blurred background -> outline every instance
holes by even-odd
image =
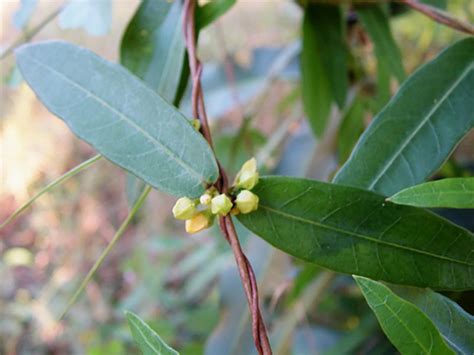
[[[247,307],[230,249],[215,228],[194,236],[185,236],[183,224],[170,214],[175,199],[156,190],[63,321],[57,321],[75,290],[128,214],[133,186],[127,186],[127,174],[107,161],[101,160],[43,196],[28,210],[0,232],[0,354],[128,354],[137,352],[124,317],[124,310],[131,310],[147,321],[171,345],[184,354],[247,354],[253,352]],[[228,170],[234,174],[244,161],[255,155],[268,172],[329,180],[352,145],[338,140],[338,125],[345,113],[334,113],[326,136],[316,142],[302,114],[299,80],[299,42],[302,12],[296,2],[281,0],[241,0],[216,22],[202,32],[199,41],[199,53],[205,65],[203,84],[219,157]],[[295,260],[277,251],[239,227],[240,235],[258,276],[262,301],[275,352],[282,354],[335,353],[394,353],[351,279],[345,276],[322,276],[320,269]],[[24,82],[15,66],[14,55],[8,55],[1,60],[0,157],[0,222],[51,181],[95,154],[91,147],[75,138],[63,123],[47,111]],[[63,39],[88,48],[111,61],[119,61],[120,38],[139,4],[137,0],[113,0],[109,11],[95,12],[94,6],[64,15],[54,16],[65,3],[53,0],[23,1],[3,0],[0,4],[1,21],[0,50],[4,51],[19,38],[49,18],[31,40]],[[405,69],[409,73],[462,36],[412,11],[402,11],[391,20],[392,31],[402,53]],[[355,24],[348,38],[353,54],[368,79],[367,96],[372,95],[376,66],[371,44]],[[454,156],[439,173],[445,176],[470,175],[474,154],[472,133],[458,148]],[[469,0],[448,0],[448,11],[471,23],[474,18],[474,3]],[[472,228],[474,216],[461,213],[451,217]],[[370,107],[363,111],[363,124],[368,125],[376,110]],[[181,109],[189,113],[189,99],[185,95]]]

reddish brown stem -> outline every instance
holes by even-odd
[[[474,35],[474,26],[469,23],[463,22],[460,20],[443,11],[433,7],[426,4],[421,3],[416,0],[402,0],[400,1],[415,10],[429,17],[435,21],[445,25],[459,31],[472,35]]]
[[[242,281],[251,312],[252,318],[252,332],[256,348],[260,354],[272,354],[271,347],[268,338],[264,322],[260,311],[259,304],[258,289],[255,275],[250,263],[241,248],[234,225],[230,216],[226,216],[220,218],[220,226],[222,231],[226,237],[233,251],[234,255]]]
[[[252,331],[255,345],[259,354],[270,355],[272,352],[264,322],[260,312],[257,281],[251,265],[244,253],[242,249],[232,220],[230,216],[220,217],[219,223],[222,233],[230,245],[234,255],[250,310],[252,321]],[[184,0],[183,32],[188,53],[192,84],[192,106],[193,114],[201,123],[201,132],[213,150],[213,144],[204,103],[203,93],[200,78],[202,70],[202,66],[196,54],[196,39],[195,12],[196,4],[195,0]],[[220,178],[216,185],[220,192],[226,193],[228,190],[228,181],[226,172],[218,162],[220,174]]]

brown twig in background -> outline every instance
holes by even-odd
[[[391,0],[395,3],[401,3],[429,17],[435,21],[459,31],[467,34],[474,35],[474,25],[471,24],[458,19],[450,14],[435,7],[422,3],[417,0]],[[390,2],[390,0],[308,0],[312,3],[335,5],[349,4],[356,5],[373,5]]]
[[[56,18],[63,8],[62,4],[60,7],[59,7],[47,16],[37,25],[33,29],[25,30],[21,36],[19,37],[4,50],[0,55],[0,60],[2,60],[8,56],[19,46],[27,42],[39,32],[47,25]]]
[[[258,289],[255,275],[251,265],[244,253],[242,249],[230,215],[220,218],[219,222],[221,230],[232,249],[236,261],[246,297],[249,305],[252,321],[252,332],[258,353],[267,355],[272,353],[265,326],[260,310],[259,304]],[[202,70],[202,66],[196,54],[196,35],[195,16],[196,0],[184,0],[183,32],[188,53],[192,84],[192,107],[194,117],[200,120],[201,124],[201,132],[213,149],[213,144],[204,103],[202,88],[200,78]],[[216,185],[220,192],[226,193],[228,189],[228,185],[226,173],[218,162],[220,174],[219,182]]]
[[[459,31],[472,35],[474,35],[474,27],[471,23],[464,22],[454,17],[446,12],[426,4],[421,3],[416,0],[401,0],[401,2],[415,10],[429,17],[435,21],[445,25]]]

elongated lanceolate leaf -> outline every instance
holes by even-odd
[[[242,215],[238,218],[249,229],[276,247],[294,256],[339,272],[356,274],[394,283],[442,289],[474,289],[474,235],[468,231],[449,222],[425,210],[409,206],[396,205],[385,201],[384,197],[370,192],[349,187],[302,179],[282,177],[266,177],[261,179],[254,191],[260,198],[258,211],[246,215]]]
[[[349,157],[351,152],[364,129],[364,124],[365,102],[360,98],[356,98],[354,102],[342,119],[339,130],[338,139],[338,153],[340,162],[345,162]]]
[[[139,177],[152,186],[178,196],[186,195],[195,198],[204,191],[207,184],[214,182],[218,175],[217,165],[210,148],[203,138],[177,110],[121,66],[108,62],[88,50],[60,41],[54,41],[22,46],[17,52],[17,60],[23,76],[49,110],[64,120],[75,134],[92,145],[105,157]]]
[[[310,4],[305,10],[303,22],[303,45],[301,59],[302,83],[302,92],[305,111],[316,135],[320,135],[324,132],[329,115],[332,102],[335,101],[340,108],[344,106],[348,87],[347,66],[348,53],[344,39],[344,24],[340,7],[334,6]]]
[[[397,94],[371,124],[362,136],[348,161],[337,174],[334,181],[339,183],[376,191],[389,196],[406,187],[420,183],[437,170],[458,143],[474,125],[474,55],[474,38],[468,38],[458,42],[440,54],[437,58],[425,65],[406,80]]]
[[[387,286],[364,277],[354,276],[354,277],[369,305],[375,314],[386,335],[402,354],[450,355],[455,353],[447,346],[434,325],[428,317],[415,306],[394,294]]]
[[[425,183],[404,189],[387,200],[394,203],[422,207],[434,207],[457,208],[474,208],[474,178],[449,178]]]
[[[179,353],[166,344],[160,336],[147,324],[135,314],[129,311],[125,312],[134,340],[140,349],[143,355],[178,355]]]
[[[396,77],[399,82],[403,81],[405,77],[405,73],[402,62],[400,51],[391,33],[388,17],[385,14],[379,5],[372,5],[357,7],[357,13],[364,27],[367,31],[373,42],[376,57],[379,64],[385,64],[390,73]]]
[[[466,312],[457,304],[450,299],[442,295],[427,289],[422,289],[411,287],[404,287],[391,285],[390,289],[404,299],[415,305],[428,316],[438,329],[445,340],[458,354],[474,354],[474,337],[471,335],[474,334],[474,317]]]
[[[388,102],[391,96],[391,78],[395,76],[400,83],[405,79],[405,74],[400,51],[392,35],[390,28],[389,18],[382,9],[379,4],[373,4],[364,6],[357,7],[357,13],[363,26],[369,34],[374,47],[375,56],[377,61],[377,88],[376,107],[379,111]]]
[[[122,38],[120,50],[120,63],[143,80],[167,101],[178,107],[188,76],[185,46],[182,31],[182,5],[181,1],[170,2],[166,0],[143,0],[128,26]],[[128,174],[127,181],[127,197],[132,205],[144,187],[145,183],[132,174]]]
[[[175,102],[185,64],[185,46],[182,31],[182,5],[180,1],[171,2],[166,0],[143,0],[136,13],[128,26],[121,43],[121,64],[147,83],[167,101],[171,103]]]

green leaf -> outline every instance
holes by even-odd
[[[176,109],[122,67],[104,60],[88,50],[60,41],[54,41],[22,46],[17,52],[17,60],[23,76],[49,110],[64,120],[76,135],[89,143],[108,159],[139,177],[152,186],[178,196],[198,197],[204,190],[207,185],[216,181],[218,174],[217,165],[210,148],[204,139]]]
[[[374,46],[375,54],[377,61],[377,96],[375,104],[377,110],[381,109],[389,100],[391,96],[391,77],[395,76],[400,83],[405,79],[405,75],[401,55],[398,47],[394,40],[390,30],[389,18],[379,5],[373,5],[371,6],[362,6],[357,8],[357,13],[362,23],[372,40]]]
[[[375,191],[389,196],[406,187],[421,183],[438,169],[465,134],[474,126],[474,116],[472,112],[472,97],[474,97],[474,38],[468,38],[458,42],[444,51],[434,60],[426,64],[412,75],[402,86],[397,94],[385,108],[374,120],[362,136],[348,161],[337,174],[334,182]]]
[[[135,314],[131,312],[127,311],[125,313],[134,339],[136,343],[144,355],[178,355],[179,353],[166,344],[156,332],[147,324]]]
[[[392,285],[391,290],[404,299],[414,304],[429,317],[438,329],[445,340],[458,354],[474,354],[474,337],[471,335],[474,334],[474,317],[466,312],[457,304],[448,298],[440,294],[433,292],[428,289],[422,289],[411,287],[403,287]]]
[[[246,215],[240,215],[239,220],[249,229],[273,245],[289,254],[299,258],[339,272],[350,273],[401,284],[442,289],[474,289],[474,280],[472,276],[474,269],[473,234],[425,210],[409,206],[396,205],[385,201],[384,197],[371,192],[345,186],[302,179],[283,177],[263,177],[253,191],[260,197],[259,207],[257,211]]]
[[[445,355],[454,353],[446,344],[433,324],[428,317],[416,307],[410,303],[397,296],[385,285],[363,277],[355,276],[354,277],[369,305],[374,312],[386,335],[399,351],[403,354],[414,354]]]
[[[182,5],[180,1],[171,2],[166,0],[143,0],[128,26],[122,40],[120,52],[121,56],[121,64],[147,83],[168,102],[175,104],[183,71],[186,64],[186,53],[182,30]]]
[[[419,2],[423,3],[440,8],[444,10],[446,9],[447,5],[447,0],[422,0]]]
[[[469,208],[474,208],[474,178],[450,178],[446,179],[433,181],[410,187],[399,192],[392,196],[387,200],[394,203],[399,204],[422,207]]]
[[[348,53],[344,37],[344,24],[341,10],[339,6],[319,5],[311,4],[306,8],[303,23],[303,46],[301,58],[302,82],[302,90],[304,107],[314,131],[318,135],[322,134],[326,126],[332,101],[335,100],[339,107],[344,106],[348,88],[347,66],[348,62]]]
[[[338,153],[340,162],[345,162],[349,157],[351,152],[364,129],[364,119],[365,105],[361,98],[357,98],[344,116],[340,126],[338,137]]]
[[[170,2],[166,0],[143,0],[128,26],[122,38],[120,50],[120,63],[143,80],[167,101],[178,107],[183,91],[183,82],[187,83],[188,75],[185,46],[182,31],[182,5],[181,1]],[[145,185],[143,181],[139,179],[132,174],[128,174],[127,181],[127,199],[132,204],[143,190]]]
[[[394,40],[390,30],[389,19],[379,5],[372,5],[370,6],[365,6],[357,7],[357,13],[364,27],[373,41],[375,53],[379,66],[385,64],[387,65],[387,69],[401,82],[405,79],[405,72],[403,67],[401,55],[398,47]]]
[[[198,29],[202,29],[207,26],[213,22],[219,17],[229,10],[236,2],[236,0],[213,0],[202,6],[197,7],[196,12],[196,26]]]

